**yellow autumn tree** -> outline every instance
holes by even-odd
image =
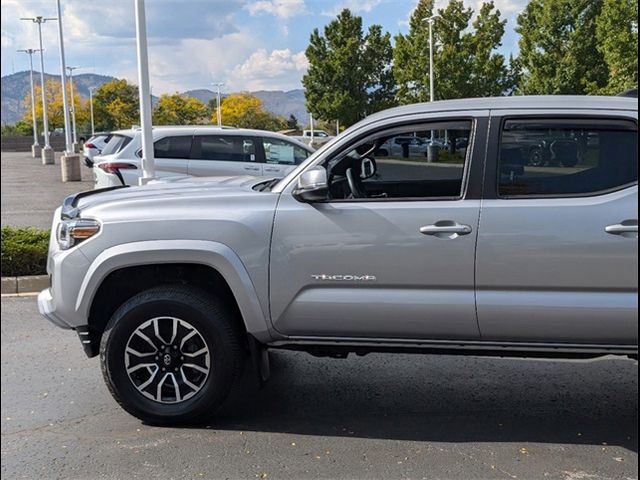
[[[50,133],[54,128],[64,128],[64,121],[62,91],[60,87],[60,81],[52,79],[45,81],[45,96],[47,100],[48,120],[48,124]],[[75,109],[77,130],[78,134],[86,130],[90,120],[88,100],[82,98],[75,90],[74,99],[74,105]],[[42,91],[41,87],[38,83],[35,87],[35,106],[38,131],[42,133],[42,114],[43,110],[42,101]],[[32,121],[31,96],[29,92],[24,98],[23,103],[25,110],[22,121],[31,125]],[[67,84],[67,102],[71,102],[70,84]]]
[[[153,111],[153,125],[189,125],[202,124],[207,122],[207,106],[202,102],[196,98],[184,96],[177,93],[173,94],[165,94],[161,95]]]
[[[224,125],[232,126],[240,128],[250,128],[266,130],[279,130],[285,128],[286,124],[286,120],[265,110],[262,101],[257,97],[247,93],[240,93],[227,96],[223,100],[220,107],[223,126]],[[214,110],[212,117],[212,123],[217,123],[217,110]]]

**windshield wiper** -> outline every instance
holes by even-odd
[[[258,184],[254,189],[261,192],[268,191],[269,191],[281,180],[276,178],[266,182]]]

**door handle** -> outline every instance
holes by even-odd
[[[246,166],[243,168],[248,171],[259,171],[260,167]]]
[[[470,234],[472,232],[472,228],[468,225],[460,224],[454,221],[444,220],[446,221],[439,221],[434,224],[421,227],[419,230],[421,234],[440,237],[441,238],[457,238],[458,236]]]
[[[605,232],[610,234],[623,236],[624,237],[637,237],[638,233],[638,220],[626,220],[618,224],[609,225],[605,227]]]

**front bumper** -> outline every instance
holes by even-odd
[[[62,318],[56,313],[55,304],[51,287],[41,291],[37,298],[38,307],[39,313],[57,326],[66,329],[71,329],[72,327]]]

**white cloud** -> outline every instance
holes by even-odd
[[[289,49],[275,50],[268,53],[266,49],[258,49],[246,61],[233,69],[230,76],[230,85],[236,85],[246,90],[277,89],[289,89],[300,88],[300,79],[308,67],[308,62],[303,51],[293,54]]]
[[[306,13],[306,6],[304,0],[259,0],[248,4],[244,7],[253,16],[264,13],[276,16],[283,19],[289,18]]]
[[[381,4],[383,0],[347,0],[330,9],[323,11],[322,15],[333,17],[337,16],[342,10],[346,8],[350,10],[353,14],[362,13],[367,13],[372,11],[376,7]]]

